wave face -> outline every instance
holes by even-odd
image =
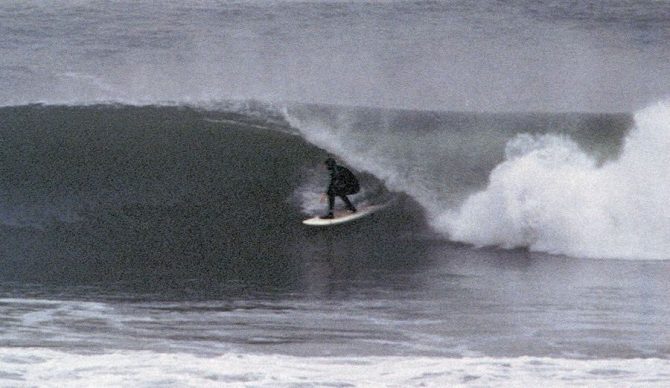
[[[495,245],[507,248],[524,247],[540,251],[565,254],[578,257],[653,259],[668,259],[670,250],[670,210],[667,201],[670,190],[670,159],[667,151],[670,146],[670,103],[660,103],[636,113],[634,128],[626,138],[621,156],[600,166],[595,159],[580,149],[576,143],[568,138],[551,135],[538,136],[518,135],[506,145],[506,159],[491,172],[487,189],[470,196],[459,209],[444,213],[436,222],[437,226],[450,234],[453,239],[479,245]]]
[[[76,283],[107,282],[128,282],[141,285],[164,281],[167,288],[178,279],[199,279],[213,289],[239,280],[275,288],[295,284],[292,262],[312,252],[315,237],[300,224],[302,219],[326,210],[317,199],[326,186],[328,177],[321,164],[329,154],[302,139],[273,107],[255,102],[237,102],[206,109],[177,106],[134,107],[119,105],[76,106],[24,106],[0,108],[0,255],[3,261],[2,278]],[[349,228],[333,239],[344,248],[355,245],[355,253],[374,259],[383,253],[388,238],[397,238],[396,228],[413,226],[421,220],[419,207],[400,199],[383,224],[375,228],[380,237],[360,243],[360,227]],[[375,176],[360,174],[364,188],[354,201],[384,201],[390,195]]]
[[[235,113],[208,114],[186,107],[147,107],[103,106],[75,107],[23,106],[0,109],[0,134],[2,146],[0,184],[0,252],[5,262],[2,276],[10,278],[57,279],[61,276],[71,282],[139,280],[150,271],[167,281],[201,272],[214,277],[225,271],[241,273],[253,270],[244,266],[244,258],[255,257],[262,261],[287,250],[297,230],[301,216],[289,202],[303,166],[321,160],[323,152],[294,136],[284,133],[278,123],[273,131],[265,129],[271,117],[260,119]]]

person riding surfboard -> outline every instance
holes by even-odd
[[[319,218],[324,219],[333,219],[334,215],[333,211],[336,196],[340,198],[345,204],[348,210],[354,214],[357,210],[356,208],[347,197],[347,195],[357,194],[360,190],[360,185],[358,180],[354,174],[348,169],[340,165],[332,158],[327,158],[324,163],[330,174],[330,181],[326,193],[322,195],[322,203],[327,196],[329,209],[327,214]]]

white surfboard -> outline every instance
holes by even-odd
[[[369,215],[387,206],[388,204],[359,206],[356,213],[352,213],[347,210],[335,210],[333,219],[321,219],[320,216],[304,220],[303,224],[311,226],[328,226],[346,223]]]

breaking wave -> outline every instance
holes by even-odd
[[[622,153],[617,159],[600,165],[569,138],[552,135],[532,136],[521,133],[507,144],[505,161],[492,170],[487,188],[471,196],[456,210],[444,212],[434,223],[455,240],[471,243],[479,246],[526,247],[532,250],[563,254],[580,257],[648,259],[668,259],[670,250],[670,209],[667,202],[670,190],[670,105],[666,102],[654,105],[635,114],[635,126],[626,138]]]

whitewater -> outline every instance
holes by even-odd
[[[522,247],[530,249],[579,257],[644,259],[668,259],[670,251],[670,209],[667,204],[667,197],[670,192],[670,160],[666,151],[670,145],[670,102],[661,102],[636,113],[634,127],[626,139],[621,155],[615,160],[600,165],[573,142],[568,139],[551,135],[535,137],[520,134],[506,145],[506,160],[492,171],[486,189],[469,197],[461,208],[443,215],[435,221],[438,227],[446,231],[455,239],[480,246],[493,245],[509,248]]]

